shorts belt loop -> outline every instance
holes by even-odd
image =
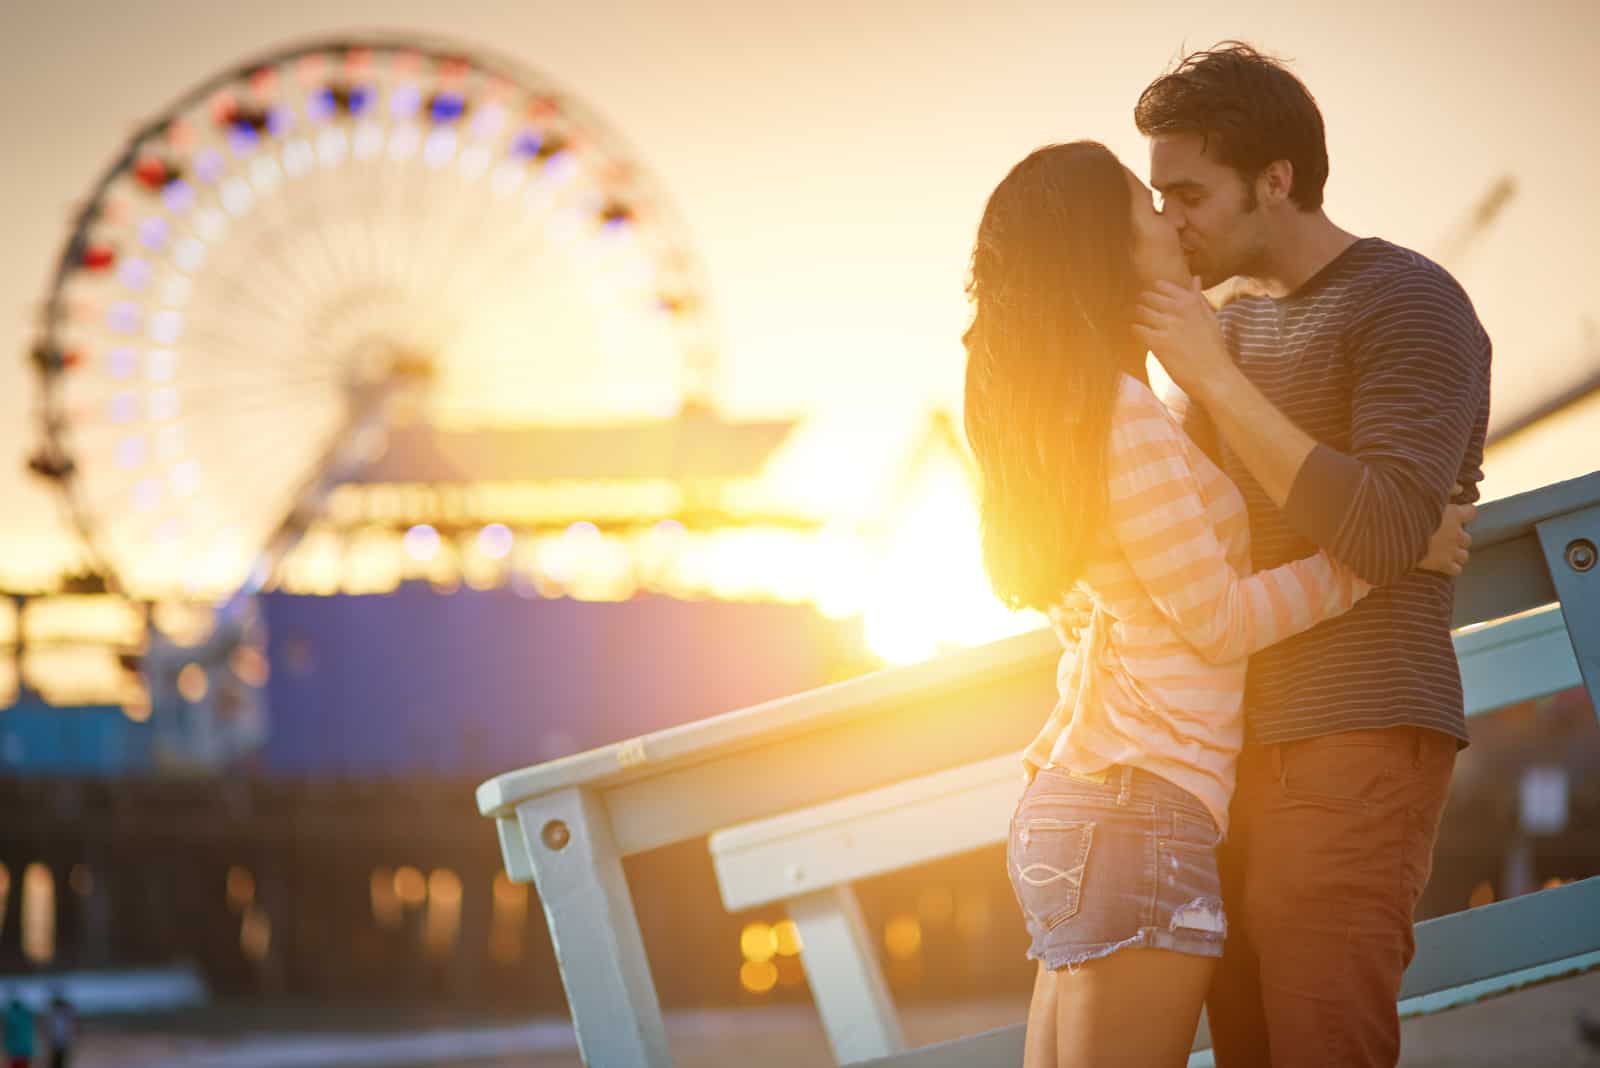
[[[1284,779],[1283,743],[1274,743],[1268,746],[1271,753],[1272,776],[1274,784],[1281,785]]]
[[[1133,771],[1132,766],[1124,764],[1117,767],[1120,780],[1120,785],[1117,803],[1121,806],[1125,806],[1130,802],[1132,789]]]

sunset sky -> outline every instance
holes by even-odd
[[[1579,0],[1518,5],[1390,2],[1186,4],[904,4],[594,3],[282,2],[267,4],[8,0],[0,14],[0,136],[7,163],[1,215],[8,243],[0,264],[0,318],[12,356],[0,360],[0,493],[9,504],[4,536],[12,552],[35,553],[61,535],[52,498],[22,474],[34,385],[22,357],[72,210],[135,127],[212,73],[284,43],[354,29],[416,30],[505,54],[546,75],[610,122],[675,200],[706,267],[724,351],[720,396],[732,414],[900,412],[959,405],[964,266],[983,199],[1012,163],[1040,143],[1086,137],[1103,140],[1144,174],[1145,148],[1130,119],[1137,93],[1185,49],[1239,36],[1288,59],[1316,95],[1327,121],[1332,168],[1327,210],[1345,228],[1435,253],[1498,176],[1514,175],[1519,191],[1500,219],[1452,268],[1471,294],[1496,345],[1495,418],[1504,421],[1600,368],[1600,211],[1593,194],[1600,153],[1593,74],[1600,5]]]

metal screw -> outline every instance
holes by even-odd
[[[1568,565],[1576,572],[1586,572],[1595,567],[1597,560],[1600,556],[1594,543],[1586,538],[1580,538],[1568,543],[1565,552],[1565,559]]]
[[[563,821],[553,820],[546,823],[541,831],[541,839],[545,846],[556,851],[562,850],[570,842],[571,836],[569,828]]]

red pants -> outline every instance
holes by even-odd
[[[1413,912],[1431,871],[1432,851],[1459,743],[1448,735],[1420,728],[1404,727],[1341,733],[1298,742],[1247,747],[1241,759],[1227,843],[1218,851],[1229,936],[1206,1004],[1217,1068],[1277,1066],[1393,1067],[1400,1057],[1397,1000],[1402,975],[1414,955]]]

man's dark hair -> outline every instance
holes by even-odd
[[[1277,60],[1240,41],[1224,41],[1209,50],[1190,54],[1172,71],[1156,79],[1142,92],[1133,114],[1139,130],[1148,137],[1188,133],[1200,134],[1217,159],[1236,170],[1249,183],[1275,160],[1286,160],[1293,166],[1292,200],[1304,211],[1320,209],[1329,168],[1322,115],[1306,86]]]

